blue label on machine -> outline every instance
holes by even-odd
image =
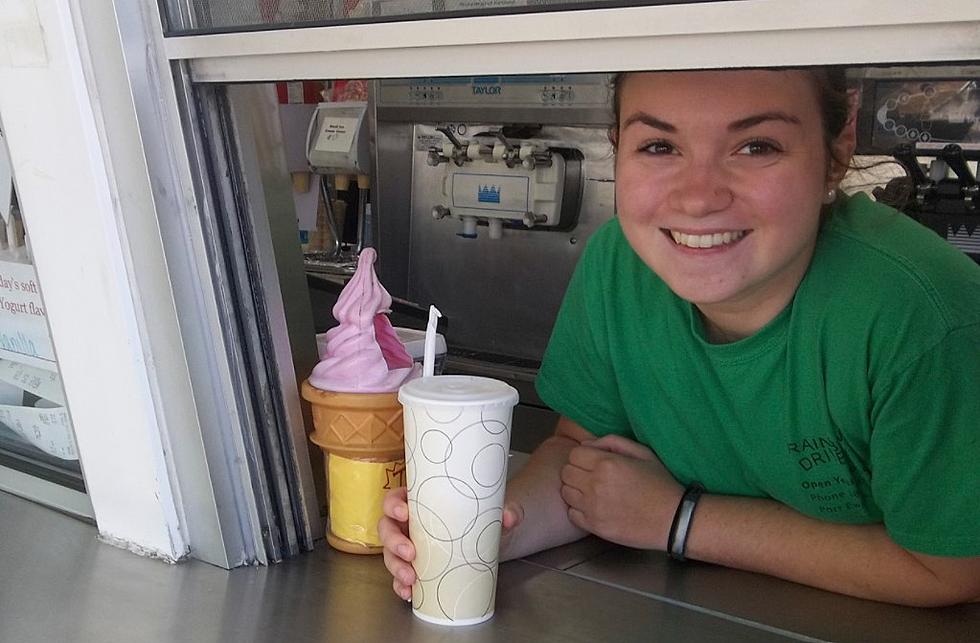
[[[529,210],[530,182],[528,176],[501,175],[458,172],[452,174],[451,183],[452,206],[458,213],[460,208],[474,210],[504,212],[522,215]]]
[[[477,200],[483,203],[491,203],[500,204],[500,188],[495,185],[488,185],[484,186],[479,186]]]

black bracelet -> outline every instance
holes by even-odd
[[[686,544],[692,521],[693,514],[704,488],[699,482],[693,482],[687,486],[675,512],[669,532],[667,544],[667,554],[672,558],[679,561],[685,561]]]

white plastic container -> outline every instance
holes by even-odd
[[[425,331],[399,327],[395,327],[396,333],[415,363],[422,364],[423,360]],[[437,334],[435,348],[435,367],[434,374],[442,375],[446,361],[447,345],[444,336]],[[321,360],[325,355],[327,342],[325,333],[316,334],[318,354]]]

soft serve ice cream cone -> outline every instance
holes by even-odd
[[[332,312],[340,324],[327,332],[326,350],[302,388],[302,397],[311,403],[315,430],[310,439],[324,450],[329,489],[328,541],[336,548],[353,553],[378,553],[382,549],[377,529],[383,495],[389,489],[404,485],[404,454],[402,408],[398,400],[398,387],[420,374],[387,318],[392,298],[379,282],[374,271],[376,252],[368,247],[360,254],[356,273],[343,290]]]

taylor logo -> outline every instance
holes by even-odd
[[[491,185],[489,186],[481,186],[479,187],[477,196],[478,202],[487,203],[493,203],[500,204],[500,187]]]

